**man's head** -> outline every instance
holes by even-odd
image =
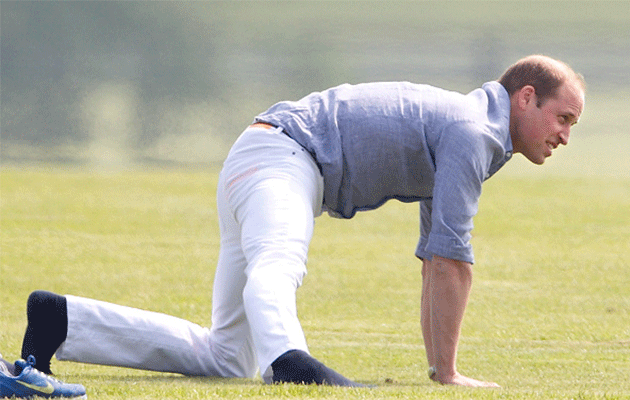
[[[511,101],[510,132],[515,153],[521,153],[533,163],[542,164],[558,145],[568,143],[571,126],[578,122],[584,106],[585,84],[583,78],[564,63],[545,56],[534,55],[523,58],[507,69],[498,81],[507,89]]]

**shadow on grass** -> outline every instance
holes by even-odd
[[[90,380],[103,383],[124,383],[128,384],[141,383],[161,383],[168,384],[172,383],[180,385],[191,384],[202,384],[206,383],[216,385],[230,385],[251,386],[260,385],[262,381],[244,378],[229,378],[206,376],[186,376],[167,373],[152,375],[132,375],[124,373],[116,375],[112,374],[86,373],[72,374],[72,379],[77,380]]]
[[[257,387],[261,386],[270,388],[277,387],[300,387],[339,388],[325,385],[297,385],[288,383],[267,385],[259,378],[254,379],[242,378],[230,378],[206,376],[186,376],[168,373],[160,373],[152,374],[149,372],[145,372],[145,376],[142,372],[136,375],[127,373],[119,374],[80,373],[72,374],[72,380],[82,382],[97,382],[101,384],[133,385],[140,384],[163,384],[168,385],[172,384],[184,386],[189,385],[207,385],[226,386]],[[373,389],[399,387],[410,387],[433,386],[437,384],[429,381],[407,382],[409,381],[397,381],[390,378],[385,378],[372,381],[357,381],[357,382],[371,386],[367,389]]]

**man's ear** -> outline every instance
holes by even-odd
[[[516,93],[517,97],[517,103],[520,108],[525,109],[532,102],[536,105],[537,98],[534,86],[529,85],[525,85]]]

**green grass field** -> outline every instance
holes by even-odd
[[[558,149],[542,168],[528,163],[519,154],[485,185],[473,234],[476,257],[474,286],[463,327],[459,356],[459,371],[474,377],[499,382],[500,390],[474,390],[441,386],[429,381],[419,323],[420,263],[413,255],[418,235],[418,205],[390,202],[380,209],[344,222],[324,216],[318,218],[309,258],[309,274],[298,293],[299,313],[313,354],[332,367],[358,381],[379,385],[372,389],[264,385],[260,380],[201,378],[54,361],[52,368],[62,380],[85,384],[90,399],[294,398],[299,399],[363,398],[442,399],[630,399],[630,199],[630,137],[619,115],[625,111],[625,97],[595,99],[586,109],[584,121],[575,128],[570,147]],[[25,300],[32,290],[43,289],[89,297],[171,314],[205,325],[210,321],[212,279],[219,245],[215,197],[218,168],[203,170],[165,169],[98,172],[87,167],[3,165],[0,176],[0,352],[9,360],[18,359],[25,324]]]
[[[357,390],[324,387],[266,386],[258,380],[208,379],[53,361],[53,370],[65,381],[84,383],[91,399],[138,398],[368,398],[472,398],[476,399],[587,398],[630,398],[630,282],[628,276],[630,253],[630,177],[596,177],[531,174],[517,162],[486,183],[473,235],[477,258],[474,287],[464,324],[459,357],[460,372],[502,384],[500,390],[471,390],[441,386],[428,381],[419,324],[420,264],[413,255],[418,233],[417,206],[391,202],[375,212],[364,213],[349,222],[319,217],[309,259],[309,275],[299,293],[299,313],[313,354],[350,377],[379,387]],[[18,358],[25,324],[25,301],[31,290],[42,289],[86,296],[172,314],[203,324],[209,324],[212,275],[218,252],[218,239],[214,194],[217,172],[161,170],[107,173],[59,167],[3,167],[1,174],[1,275],[0,350],[8,360]]]

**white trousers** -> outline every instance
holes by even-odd
[[[323,195],[323,179],[313,159],[304,149],[278,129],[247,128],[231,149],[220,175],[217,194],[221,239],[221,244],[213,291],[212,324],[210,329],[171,316],[68,295],[68,336],[56,353],[57,359],[194,375],[233,377],[254,377],[259,368],[265,382],[271,382],[271,362],[290,349],[308,350],[304,335],[297,317],[296,292],[306,274],[307,253],[313,230],[315,217],[321,214]]]

